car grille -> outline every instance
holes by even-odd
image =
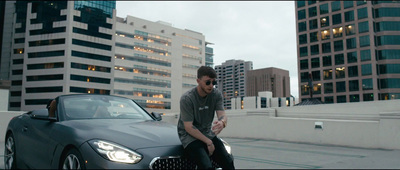
[[[185,158],[182,158],[178,156],[170,156],[168,157],[157,157],[152,160],[149,167],[151,169],[155,169],[153,170],[160,169],[196,169],[196,167],[197,167],[195,163]],[[213,167],[219,167],[217,163],[216,165],[216,162],[212,161]]]

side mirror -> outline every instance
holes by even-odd
[[[37,110],[34,110],[30,112],[31,117],[32,119],[47,120],[53,122],[57,121],[57,118],[55,117],[49,117],[48,114],[48,110],[46,109],[41,109]]]
[[[152,112],[151,114],[157,121],[161,121],[162,119],[162,118],[161,114],[156,112]]]

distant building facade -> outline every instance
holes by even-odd
[[[231,98],[236,97],[242,97],[246,96],[246,77],[247,71],[252,70],[253,68],[253,64],[251,61],[237,60],[228,60],[219,65],[215,66],[215,70],[217,74],[217,83],[216,88],[217,88],[223,93],[224,101],[224,105],[225,109],[231,109]]]
[[[338,103],[396,99],[400,99],[400,5],[399,1],[295,1],[296,23],[298,73],[299,81],[299,94],[301,101],[310,97],[310,90],[312,90],[313,98],[317,98],[326,103]],[[312,85],[309,86],[309,77],[312,77]]]
[[[274,98],[275,97],[289,97],[291,96],[290,89],[290,82],[289,71],[277,68],[271,67],[270,68],[266,68],[254,70],[249,70],[246,75],[247,78],[246,83],[246,96],[257,96],[259,92],[264,91],[268,91],[272,92]]]
[[[197,85],[197,69],[207,63],[206,58],[206,43],[204,34],[185,29],[184,30],[172,27],[172,24],[161,22],[154,22],[130,16],[124,18],[117,18],[116,27],[115,73],[114,94],[134,99],[138,103],[149,111],[166,112],[172,112],[176,113],[180,111],[179,104],[180,98],[183,93]]]
[[[113,76],[115,32],[115,1],[6,1],[6,6],[3,35],[3,39],[10,39],[7,41],[3,41],[1,66],[1,79],[11,80],[9,110],[30,110],[44,107],[50,99],[62,94],[77,93],[87,93],[108,94],[112,93],[114,80]]]

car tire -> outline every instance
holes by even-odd
[[[86,169],[85,166],[83,159],[80,153],[77,149],[73,148],[71,148],[64,155],[61,162],[59,169]]]
[[[9,133],[6,138],[5,144],[4,147],[4,168],[7,169],[17,169],[16,162],[16,152],[15,141],[12,133]]]

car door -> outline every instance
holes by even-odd
[[[22,152],[24,161],[29,168],[38,169],[50,168],[52,153],[51,149],[56,145],[55,141],[52,139],[50,135],[54,125],[57,123],[49,120],[37,119],[30,117],[31,118],[24,119],[22,123],[22,131],[23,135],[21,135],[20,140],[24,142],[20,147]]]

